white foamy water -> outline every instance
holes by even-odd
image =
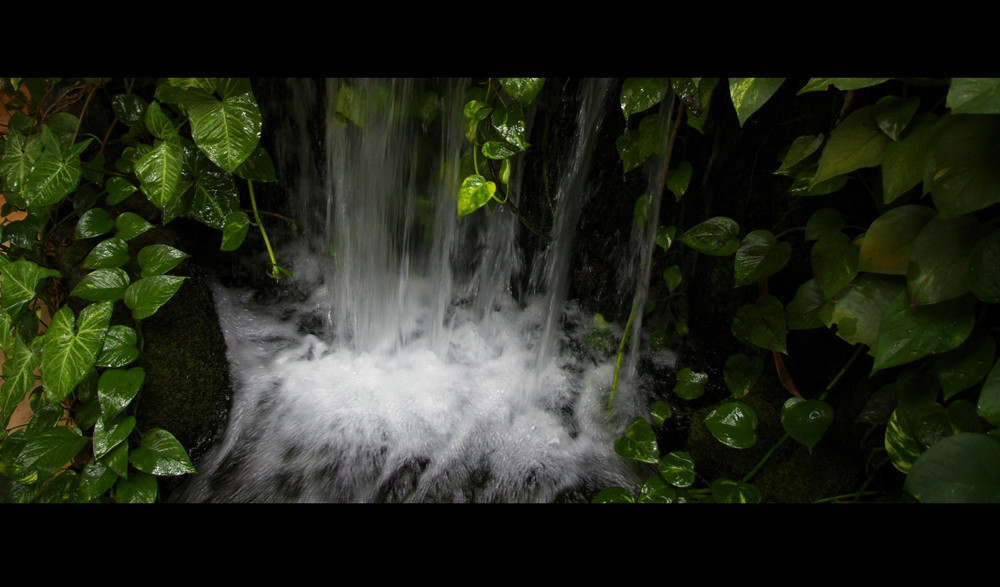
[[[461,80],[450,80],[441,94],[442,116],[451,121],[436,138],[392,108],[427,88],[412,80],[330,82],[326,87],[331,106],[347,85],[365,95],[380,95],[390,106],[369,116],[361,128],[329,123],[324,177],[297,177],[298,215],[309,228],[303,238],[280,251],[283,263],[292,267],[299,296],[259,304],[250,290],[216,288],[217,305],[230,356],[235,393],[227,431],[175,498],[183,501],[516,502],[585,501],[605,487],[635,483],[626,463],[612,451],[614,439],[639,404],[630,381],[619,381],[614,414],[606,410],[615,358],[586,345],[593,318],[566,301],[568,261],[577,218],[589,194],[585,175],[610,84],[602,79],[584,83],[577,128],[555,195],[554,242],[535,259],[524,260],[518,241],[523,229],[504,206],[456,219],[454,198],[459,180],[458,157],[465,142],[461,117]],[[530,292],[516,292],[512,284],[530,268]],[[517,180],[511,180],[511,198],[539,196],[521,193]],[[432,163],[425,162],[428,139],[439,153]],[[435,173],[420,173],[429,164]]]

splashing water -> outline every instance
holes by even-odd
[[[582,345],[593,318],[566,301],[569,254],[580,210],[589,196],[586,177],[610,82],[590,79],[582,85],[577,125],[554,199],[553,243],[526,265],[518,240],[523,227],[504,206],[456,219],[455,206],[461,150],[466,146],[461,112],[465,82],[451,79],[439,85],[442,124],[428,125],[408,117],[406,105],[427,93],[428,82],[416,80],[354,80],[327,82],[329,105],[364,104],[349,124],[331,114],[327,127],[324,178],[310,177],[308,164],[295,180],[297,215],[306,235],[281,250],[282,260],[293,267],[295,288],[304,293],[291,301],[263,303],[249,290],[216,288],[216,301],[229,350],[235,389],[228,430],[176,496],[185,501],[586,501],[604,487],[634,483],[624,461],[613,453],[613,441],[626,414],[605,412],[615,360]],[[289,171],[285,160],[303,159],[302,145],[276,158],[280,176]],[[518,165],[511,173],[511,199],[521,200]],[[530,270],[530,293],[518,292],[513,284]],[[301,140],[301,121],[289,130],[288,145]]]

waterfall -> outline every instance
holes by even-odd
[[[327,95],[326,122],[291,120],[275,130],[285,151],[275,158],[280,177],[294,175],[292,196],[302,235],[279,246],[279,261],[291,267],[297,297],[266,302],[249,289],[216,287],[215,295],[235,381],[233,405],[226,435],[198,465],[199,471],[176,494],[178,500],[260,502],[301,501],[581,501],[607,486],[633,484],[632,473],[612,449],[620,424],[604,410],[615,360],[578,350],[591,321],[576,304],[567,301],[569,260],[579,216],[593,188],[586,182],[610,80],[582,82],[576,126],[557,175],[552,242],[527,263],[520,243],[524,227],[504,204],[457,219],[455,199],[462,150],[467,147],[462,116],[467,80],[328,80],[325,87],[294,81],[290,91]],[[325,123],[324,152],[301,153],[317,146],[303,139],[303,127]],[[520,162],[515,160],[510,181],[511,202],[541,196],[523,191]],[[414,105],[431,97],[439,110],[434,122],[414,116]],[[303,161],[324,161],[319,177]],[[531,283],[526,293],[516,289],[523,277]]]

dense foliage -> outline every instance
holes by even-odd
[[[8,500],[22,502],[152,502],[158,498],[158,478],[195,472],[186,450],[169,431],[159,428],[139,430],[134,412],[142,392],[145,371],[134,365],[144,346],[142,325],[176,294],[187,278],[169,273],[190,255],[165,243],[137,245],[144,234],[181,216],[221,230],[220,249],[233,250],[241,244],[252,221],[240,207],[240,194],[234,176],[246,180],[255,219],[259,223],[252,181],[275,181],[269,155],[260,147],[261,117],[249,80],[192,78],[151,80],[74,80],[3,78],[9,118],[0,147],[3,205],[0,314],[0,343],[4,356],[0,414],[5,429],[0,438],[0,472],[11,481]],[[15,407],[28,395],[33,414],[26,426],[6,431]],[[66,263],[60,253],[68,241],[80,243],[89,249],[81,263]],[[94,128],[93,110],[109,113],[105,128]],[[272,276],[282,271],[272,258]]]

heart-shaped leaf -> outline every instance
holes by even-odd
[[[630,423],[624,435],[617,438],[614,445],[615,452],[623,457],[649,463],[656,463],[659,457],[658,446],[654,432],[649,422],[641,417],[636,417]]]
[[[658,460],[657,466],[658,470],[665,480],[672,486],[681,488],[688,487],[694,483],[695,478],[694,465],[693,461],[688,453],[681,451],[673,451]]]
[[[983,434],[961,433],[944,438],[930,447],[914,462],[904,483],[904,488],[920,501],[930,503],[1000,503],[1000,443],[995,439]]]
[[[736,253],[734,263],[735,283],[740,286],[755,283],[778,272],[786,265],[791,256],[791,244],[786,242],[779,242],[769,230],[755,230],[746,235]]]
[[[741,483],[725,478],[721,478],[714,481],[711,485],[711,491],[713,500],[718,503],[760,503],[761,499],[761,493],[754,485],[747,483]]]
[[[833,411],[831,406],[823,401],[815,399],[805,399],[797,397],[793,397],[786,401],[782,409],[781,418],[781,424],[790,437],[807,447],[810,453],[829,427],[833,419]]]
[[[739,227],[738,223],[729,217],[713,217],[691,228],[678,239],[688,246],[704,253],[715,256],[727,256],[736,252],[742,243],[738,237]]]
[[[739,402],[728,402],[711,411],[705,419],[705,424],[716,439],[728,446],[741,449],[748,448],[755,444],[757,437],[755,431],[758,422],[756,414],[750,406]]]
[[[186,451],[177,439],[167,431],[162,429],[151,429],[143,434],[139,447],[132,451],[129,457],[129,462],[139,470],[157,476],[173,476],[196,472]]]
[[[746,396],[753,385],[762,374],[764,369],[763,359],[758,355],[751,358],[739,352],[728,357],[725,363],[723,371],[725,382],[733,397],[740,398]]]
[[[755,304],[745,305],[739,308],[735,314],[731,324],[731,331],[737,339],[746,344],[780,352],[785,352],[785,342],[787,331],[784,309],[777,298],[769,294],[765,294],[759,297]]]

